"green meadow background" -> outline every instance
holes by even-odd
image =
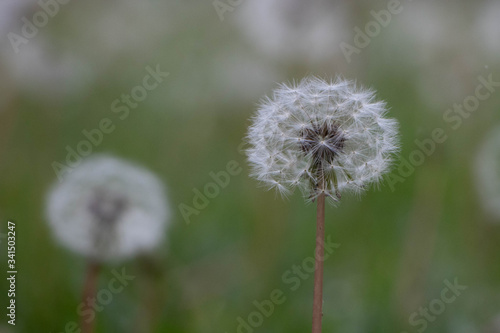
[[[96,332],[308,332],[311,326],[313,277],[307,273],[290,283],[294,267],[313,255],[315,236],[315,205],[305,203],[299,192],[284,200],[250,178],[242,142],[260,98],[271,93],[275,85],[313,75],[329,78],[339,75],[376,90],[400,124],[401,156],[387,182],[359,197],[345,195],[338,207],[326,206],[326,234],[339,245],[325,262],[323,332],[451,332],[500,332],[500,219],[484,211],[475,172],[477,153],[488,132],[499,126],[500,87],[454,129],[442,116],[476,90],[480,76],[500,82],[500,7],[497,1],[401,1],[400,11],[363,47],[346,59],[340,46],[342,42],[355,46],[356,27],[364,30],[367,23],[376,22],[372,13],[388,9],[388,1],[331,1],[267,0],[223,1],[222,21],[212,1],[112,1],[106,4],[95,0],[67,3],[15,54],[7,33],[21,33],[23,16],[30,18],[41,8],[34,2],[19,10],[0,15],[0,232],[6,233],[7,220],[16,222],[17,307],[16,326],[7,325],[7,274],[0,272],[0,332],[64,332],[68,322],[77,322],[86,260],[60,246],[53,237],[44,212],[47,191],[57,180],[53,162],[65,163],[68,147],[74,150],[85,137],[81,131],[97,129],[102,119],[109,118],[115,129],[92,147],[92,153],[106,153],[140,164],[158,175],[167,187],[171,217],[165,243],[150,255],[105,266],[98,286],[105,289],[113,271],[124,269],[136,278],[97,314]],[[193,207],[194,190],[200,190],[213,181],[210,174],[225,170],[229,162],[241,168],[209,203],[186,221],[178,207],[183,204]],[[110,104],[142,83],[149,66],[170,74],[122,119]],[[413,314],[439,300],[447,282],[456,280],[467,288],[439,314],[417,326],[409,321]],[[258,310],[254,302],[268,301],[276,288],[283,292],[282,301],[256,328],[238,330],[239,318],[245,321]],[[413,153],[440,127],[448,137],[429,154]],[[0,238],[0,264],[6,272],[7,250],[5,237]],[[402,167],[418,155],[424,157],[413,170]]]

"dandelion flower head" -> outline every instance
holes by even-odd
[[[163,238],[167,219],[169,214],[164,189],[160,180],[150,172],[127,162],[112,157],[100,155],[85,160],[64,178],[62,182],[55,185],[49,193],[47,207],[47,215],[53,232],[61,244],[76,252],[98,261],[114,260],[129,257],[154,248]]]
[[[283,195],[288,195],[296,188],[301,189],[306,198],[313,200],[322,193],[337,202],[345,192],[361,193],[371,183],[378,183],[384,173],[388,171],[398,149],[398,124],[396,120],[386,117],[387,111],[385,103],[375,100],[374,92],[357,87],[355,83],[341,78],[328,82],[316,77],[308,77],[296,84],[278,86],[271,98],[264,99],[254,117],[247,136],[250,146],[247,152],[252,169],[252,176],[270,188],[274,188]]]

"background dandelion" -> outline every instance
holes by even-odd
[[[164,237],[166,222],[169,213],[166,204],[167,200],[160,180],[150,173],[136,166],[108,156],[97,156],[86,160],[67,175],[61,183],[56,183],[50,193],[48,201],[48,219],[54,234],[63,245],[79,253],[96,261],[106,261],[123,259],[154,248]]]
[[[55,185],[49,194],[47,211],[49,223],[56,238],[65,246],[89,258],[89,265],[82,300],[94,297],[95,293],[100,262],[114,261],[152,250],[164,238],[166,223],[169,213],[166,204],[167,200],[161,182],[153,175],[147,171],[118,159],[106,156],[96,156],[84,161],[67,175],[62,182]],[[92,321],[82,320],[82,332],[93,332]]]
[[[256,0],[242,5],[241,11],[237,13],[238,17],[237,23],[242,32],[256,47],[259,51],[274,57],[280,61],[299,62],[304,61],[311,64],[324,61],[329,58],[342,56],[341,51],[338,47],[343,38],[349,36],[347,23],[350,12],[350,4],[346,2],[329,2],[321,0],[315,0],[307,4],[294,0],[290,1],[276,0]],[[260,17],[263,19],[258,21],[254,17]]]

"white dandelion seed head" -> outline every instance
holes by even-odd
[[[338,78],[330,83],[315,77],[308,77],[296,84],[282,85],[275,90],[273,96],[262,101],[250,127],[247,136],[250,146],[247,152],[252,171],[251,175],[270,188],[274,188],[283,195],[291,194],[295,188],[299,188],[307,198],[314,199],[323,192],[334,201],[338,201],[343,193],[348,192],[360,193],[371,183],[377,183],[389,168],[398,149],[398,124],[396,120],[385,117],[387,110],[385,103],[375,100],[374,92],[356,87],[356,83]]]
[[[151,250],[163,240],[169,211],[166,205],[166,196],[161,181],[149,171],[116,158],[100,155],[85,160],[69,174],[62,183],[55,185],[49,194],[47,214],[52,231],[61,244],[78,253],[98,261],[118,260]]]
[[[500,126],[498,126],[489,133],[480,148],[476,158],[475,168],[476,172],[476,182],[481,204],[487,213],[491,216],[497,219],[500,219]]]

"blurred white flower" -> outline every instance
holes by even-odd
[[[163,239],[169,212],[163,187],[160,180],[148,171],[118,159],[106,156],[98,156],[89,158],[73,170],[62,183],[55,185],[49,194],[47,214],[53,232],[61,244],[83,255],[98,261],[113,260],[129,257],[142,252],[152,250]]]
[[[92,0],[62,5],[54,16],[50,16],[46,25],[39,27],[37,33],[18,46],[17,53],[6,35],[10,32],[22,36],[23,17],[32,22],[34,13],[44,11],[36,0],[8,0],[0,4],[0,30],[1,34],[0,70],[3,64],[8,75],[18,89],[38,98],[50,99],[72,96],[84,92],[101,76],[109,75],[118,67],[122,76],[127,71],[133,71],[144,66],[128,66],[132,63],[138,64],[150,61],[152,51],[162,44],[167,32],[170,22],[165,16],[166,11],[163,3],[126,0],[112,0],[105,2]]]
[[[476,167],[474,168],[476,172],[477,186],[481,204],[489,215],[500,221],[500,125],[488,133],[479,150],[476,160]]]
[[[0,69],[4,69],[6,73],[2,73],[2,78],[13,89],[18,89],[38,98],[47,99],[62,97],[78,92],[86,86],[86,82],[92,73],[87,63],[70,51],[59,52],[53,41],[47,33],[48,26],[40,27],[36,35],[29,38],[25,38],[25,42],[18,44],[12,41],[23,37],[22,28],[25,23],[22,18],[31,22],[35,13],[42,10],[35,0],[7,0],[0,3]],[[11,41],[8,35],[12,33],[18,36]]]
[[[403,10],[399,15],[398,20],[395,20],[393,30],[405,38],[404,43],[407,43],[409,61],[421,64],[426,64],[430,61],[433,61],[436,56],[448,48],[454,48],[465,37],[457,34],[463,27],[463,23],[460,19],[463,12],[458,6],[452,8],[443,3],[435,2],[416,2],[411,4],[411,8],[407,10]],[[449,15],[451,11],[454,15]]]
[[[450,6],[442,2],[424,2],[411,2],[411,9],[403,10],[390,28],[390,33],[383,35],[386,47],[387,56],[393,57],[394,41],[399,40],[400,47],[397,51],[398,55],[391,63],[391,67],[398,66],[397,70],[402,71],[413,69],[414,81],[421,100],[432,110],[441,112],[450,105],[463,99],[473,88],[472,83],[476,78],[478,70],[483,68],[484,64],[478,54],[469,25],[472,20],[471,11],[464,10],[464,6]]]
[[[494,37],[498,30],[493,27],[498,22],[493,22],[498,15],[476,15],[476,8],[487,7],[481,3],[470,3],[464,2],[459,6],[449,6],[445,2],[433,1],[411,2],[411,8],[403,10],[380,37],[383,45],[378,49],[381,56],[390,57],[389,69],[395,73],[406,73],[412,77],[421,101],[426,104],[428,110],[441,113],[451,105],[460,101],[473,90],[478,73],[491,63],[488,59],[482,39],[487,39],[491,43],[497,42]],[[494,30],[487,32],[480,29],[486,25]],[[400,47],[394,49],[395,40]],[[495,52],[494,59],[498,59]]]
[[[283,60],[303,60],[315,62],[331,59],[335,55],[342,55],[339,45],[343,39],[348,39],[350,31],[347,27],[348,11],[343,2],[333,2],[321,0],[304,1],[300,0],[254,0],[247,1],[238,8],[237,20],[241,28],[262,52]]]
[[[213,90],[206,90],[210,99],[220,99],[226,101],[234,100],[236,102],[246,101],[252,103],[267,90],[272,87],[273,83],[282,80],[285,75],[277,68],[259,58],[253,57],[232,47],[230,51],[225,50],[219,53],[215,58],[214,63],[211,63],[211,75],[209,75],[212,84]],[[226,94],[230,90],[232,94]],[[242,83],[241,77],[245,78]]]
[[[414,81],[417,85],[417,90],[420,99],[430,110],[442,113],[453,104],[463,100],[474,88],[473,82],[477,79],[477,71],[483,68],[477,60],[467,52],[463,52],[458,56],[451,59],[447,57],[438,59],[431,63],[418,69]]]
[[[252,176],[285,195],[298,186],[303,192],[305,196],[313,199],[323,192],[335,201],[339,200],[343,191],[362,192],[369,183],[378,182],[388,169],[398,148],[398,125],[396,120],[384,117],[387,112],[385,103],[375,100],[374,92],[357,88],[354,82],[338,79],[330,83],[318,78],[304,78],[299,84],[290,86],[282,85],[274,91],[273,97],[263,101],[249,129],[248,140],[251,146],[247,153],[253,170]]]
[[[95,73],[91,70],[88,63],[70,51],[58,53],[51,52],[53,45],[42,36],[38,36],[21,47],[20,53],[15,53],[12,49],[4,50],[3,55],[3,61],[9,73],[10,78],[12,78],[18,88],[38,98],[43,99],[63,98],[77,93],[88,87],[90,82],[92,82]]]
[[[102,70],[109,66],[125,63],[129,65],[133,63],[138,64],[150,61],[152,52],[162,46],[169,34],[173,19],[172,10],[168,3],[147,1],[125,0],[112,0],[104,2],[96,0],[90,0],[82,2],[76,2],[66,9],[63,15],[65,30],[60,39],[66,47],[70,47],[78,52],[83,57]],[[121,68],[121,72],[127,69]]]

